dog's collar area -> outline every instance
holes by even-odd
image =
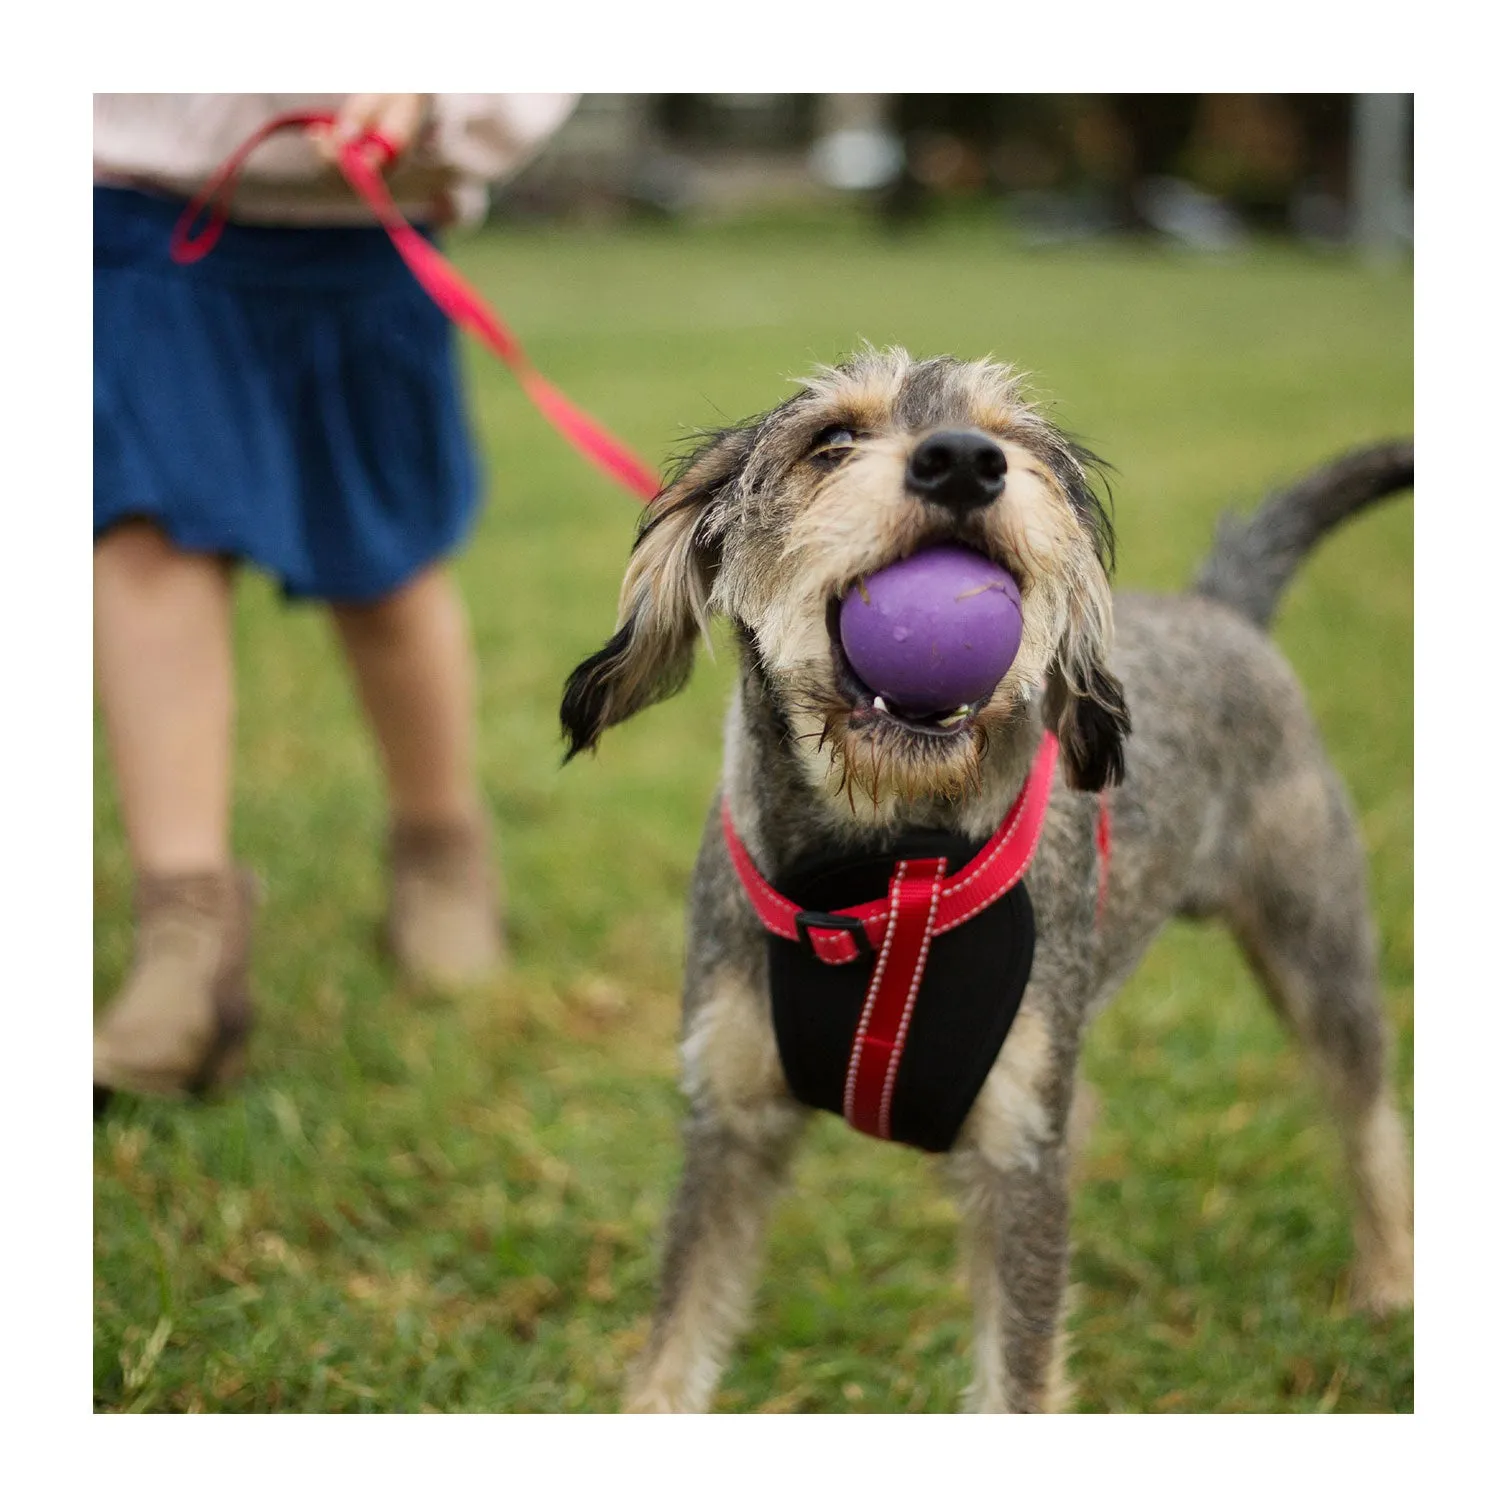
[[[932,936],[954,929],[1002,897],[1021,880],[1039,844],[1058,753],[1058,742],[1046,731],[1023,787],[994,835],[969,862],[951,875],[940,873],[935,884]],[[804,946],[824,964],[843,965],[882,950],[894,912],[901,857],[892,851],[897,870],[887,897],[830,912],[807,910],[777,891],[761,873],[735,829],[726,798],[720,809],[726,845],[742,887],[763,926],[773,935]]]

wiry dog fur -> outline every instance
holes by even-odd
[[[987,838],[1015,797],[1046,725],[1060,738],[1062,771],[1027,882],[1039,929],[1033,969],[1018,1018],[946,1162],[964,1208],[976,1320],[971,1404],[976,1410],[1054,1410],[1065,1398],[1058,1330],[1067,1268],[1067,1129],[1083,1030],[1174,914],[1222,917],[1326,1082],[1355,1184],[1358,1293],[1376,1309],[1409,1302],[1412,1279],[1410,1180],[1404,1133],[1385,1081],[1386,1045],[1360,843],[1346,794],[1325,756],[1294,676],[1264,632],[1280,589],[1302,556],[1341,516],[1412,482],[1409,443],[1353,454],[1276,498],[1247,526],[1226,528],[1195,592],[1176,598],[1111,597],[1112,529],[1090,479],[1096,463],[1028,403],[1008,368],[869,350],[837,369],[825,369],[776,411],[705,440],[650,507],[624,580],[618,633],[570,678],[562,714],[573,752],[686,681],[696,640],[714,612],[733,620],[741,647],[741,677],[728,717],[722,788],[747,847],[771,880],[812,856],[868,853],[905,826],[940,826]],[[730,865],[716,812],[710,814],[692,882],[684,994],[685,1169],[668,1228],[660,1304],[629,1402],[635,1410],[703,1410],[749,1301],[763,1225],[807,1111],[788,1095],[770,1022],[765,937]],[[877,707],[834,643],[832,605],[881,566],[937,540],[958,540],[1002,562],[1022,586],[1024,628],[1018,656],[991,698],[952,724],[907,721]],[[1003,493],[957,512],[911,492],[907,459],[925,435],[950,431],[987,433],[1006,456]],[[1114,832],[1106,901],[1098,923],[1097,798],[1108,788]]]

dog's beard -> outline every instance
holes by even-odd
[[[805,759],[822,766],[824,777],[834,796],[847,799],[853,813],[860,795],[877,811],[885,805],[936,800],[959,804],[981,794],[984,758],[989,744],[988,712],[965,726],[961,732],[940,737],[924,735],[895,719],[882,719],[844,700],[837,692],[823,685],[793,695],[792,731]]]

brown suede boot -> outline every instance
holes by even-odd
[[[417,825],[396,825],[390,839],[390,900],[386,924],[386,942],[398,966],[416,983],[442,988],[474,985],[498,972],[506,957],[500,921],[498,888],[491,865],[487,838],[483,824]]]
[[[136,945],[133,965],[124,985],[96,1022],[94,1034],[94,1076],[97,1107],[102,1091],[114,1089],[173,1097],[200,1094],[232,1080],[241,1073],[251,1017],[248,971],[250,928],[257,887],[249,871],[239,870],[170,877],[141,877],[136,894]]]

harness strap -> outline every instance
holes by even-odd
[[[1107,890],[1112,834],[1110,810],[1106,794],[1100,794],[1095,833],[1099,872],[1096,905],[1096,927],[1102,923]]]
[[[1039,843],[1058,752],[1056,737],[1046,732],[1023,787],[995,834],[969,863],[951,877],[938,878],[932,937],[953,929],[1003,896],[1024,876]],[[728,851],[744,890],[762,924],[771,934],[806,945],[825,964],[844,964],[884,948],[894,904],[889,897],[826,913],[806,911],[776,891],[760,872],[735,830],[726,800],[721,803],[721,820]]]
[[[889,1140],[891,1103],[907,1032],[934,932],[947,859],[899,860],[890,884],[889,919],[861,1014],[845,1082],[844,1117],[856,1130]]]
[[[382,225],[413,275],[448,318],[479,339],[511,369],[525,392],[549,423],[583,456],[642,500],[651,500],[661,488],[657,473],[538,372],[517,339],[467,280],[401,215],[380,174],[397,153],[390,142],[373,130],[339,148],[338,165],[346,180]],[[213,175],[186,208],[171,237],[170,254],[178,264],[191,264],[209,253],[222,235],[237,178],[248,156],[271,134],[286,128],[303,128],[334,123],[334,115],[327,112],[291,112],[277,115],[244,141]],[[192,229],[206,212],[207,222],[195,238]]]

